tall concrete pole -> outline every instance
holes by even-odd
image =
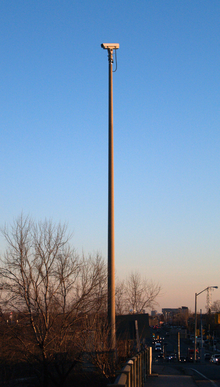
[[[113,132],[113,74],[112,70],[113,58],[113,49],[108,49],[109,71],[109,133],[108,168],[108,319],[110,330],[110,346],[113,351],[116,347],[115,328],[115,267],[114,244],[114,155]]]
[[[108,322],[110,330],[109,341],[110,349],[115,352],[116,346],[116,341],[115,318],[115,268],[114,245],[114,155],[113,132],[113,67],[113,51],[119,48],[119,44],[115,43],[102,43],[101,47],[108,50],[109,72],[109,138],[108,161]]]

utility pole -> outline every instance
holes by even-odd
[[[197,337],[197,295],[199,294],[195,293],[195,320],[194,335],[194,363],[196,363],[196,358],[197,358],[196,354],[197,344],[197,339],[196,341]]]
[[[205,291],[210,291],[212,289],[218,289],[218,286],[208,286],[208,287],[204,289],[200,292],[199,293],[195,293],[195,319],[194,336],[194,363],[196,363],[197,358],[196,354],[197,344],[197,299],[198,295],[199,295]]]
[[[114,50],[119,49],[119,44],[115,43],[102,43],[101,47],[108,50],[109,72],[109,138],[108,161],[108,322],[110,330],[109,342],[111,351],[115,351],[116,347],[115,317],[115,268],[114,245],[114,155],[113,132],[113,67],[113,56]]]

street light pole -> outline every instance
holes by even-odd
[[[108,322],[110,330],[109,344],[112,351],[115,351],[116,347],[115,319],[115,268],[114,245],[114,157],[113,134],[113,71],[112,67],[113,63],[113,51],[119,48],[119,44],[113,43],[102,43],[101,47],[108,50],[109,72],[109,138],[108,161]]]
[[[218,286],[208,286],[208,287],[201,291],[202,292],[196,293],[195,294],[195,322],[194,339],[194,363],[196,363],[196,355],[197,339],[197,334],[196,336],[197,330],[197,296],[204,292],[205,291],[211,289],[218,289]]]
[[[196,363],[196,349],[197,345],[196,338],[197,334],[196,336],[197,330],[197,293],[195,293],[195,322],[194,337],[194,363]]]

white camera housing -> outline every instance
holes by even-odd
[[[102,43],[101,46],[103,49],[107,49],[111,50],[115,49],[119,49],[119,44],[117,43]]]

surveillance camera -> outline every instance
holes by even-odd
[[[115,49],[119,49],[119,44],[117,43],[102,43],[101,46],[103,49],[108,49],[112,50]]]

